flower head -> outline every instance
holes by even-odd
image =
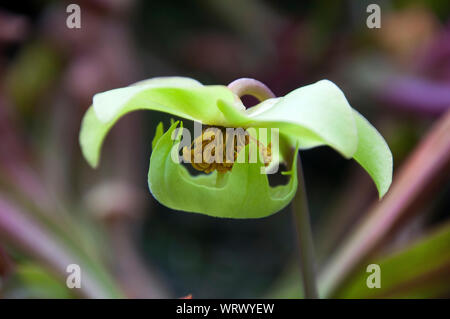
[[[392,155],[384,139],[366,119],[351,107],[341,90],[332,82],[324,80],[295,90],[283,97],[274,98],[263,89],[251,93],[264,101],[247,110],[239,98],[245,92],[237,85],[224,86],[216,85],[206,86],[193,79],[181,77],[162,77],[143,81],[130,86],[96,94],[93,99],[93,104],[85,114],[80,134],[80,143],[84,157],[95,168],[98,164],[100,151],[103,140],[116,121],[128,112],[145,109],[164,112],[217,129],[213,133],[202,131],[199,142],[203,146],[204,136],[209,136],[208,140],[223,141],[219,133],[228,128],[258,129],[262,128],[277,129],[279,133],[279,147],[273,150],[271,142],[262,143],[257,133],[245,137],[240,144],[233,144],[232,151],[215,157],[225,160],[218,164],[204,159],[194,164],[194,168],[209,174],[192,176],[185,167],[173,159],[172,150],[179,145],[182,137],[176,129],[182,127],[182,123],[174,122],[165,134],[162,125],[158,126],[153,146],[148,175],[149,188],[154,197],[163,204],[174,209],[205,214],[218,217],[255,218],[267,216],[280,210],[291,201],[297,189],[296,164],[297,150],[326,145],[331,147],[347,158],[353,158],[367,171],[374,181],[381,197],[387,192],[392,179]],[[270,186],[266,174],[261,174],[265,167],[275,165],[282,161],[288,162],[290,179],[286,185]],[[249,150],[253,145],[257,145],[264,155],[253,162],[249,161]],[[183,150],[184,159],[196,157],[195,139],[191,147]],[[214,152],[222,149],[217,147]]]

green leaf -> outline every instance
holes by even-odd
[[[207,175],[191,176],[185,167],[171,159],[171,149],[176,146],[180,139],[174,141],[171,137],[179,122],[176,122],[158,141],[151,156],[148,177],[149,188],[155,198],[165,206],[177,210],[199,213],[217,217],[240,218],[258,218],[268,216],[279,211],[290,202],[296,191],[297,185],[296,171],[296,159],[290,172],[291,176],[288,184],[274,187],[270,187],[266,174],[261,174],[262,163],[258,157],[257,163],[245,163],[235,162],[232,171],[222,175],[215,172]],[[238,159],[242,159],[242,156],[248,156],[248,145],[246,151],[240,153]]]
[[[394,252],[382,257],[374,258],[366,260],[362,266],[356,270],[350,278],[337,292],[335,297],[344,298],[429,298],[438,297],[446,295],[450,292],[450,274],[447,269],[450,269],[450,224],[447,223],[435,232],[410,245],[399,251]],[[371,274],[366,272],[367,265],[371,263],[380,265],[381,275],[381,288],[368,288],[366,284],[366,279]]]
[[[43,41],[34,41],[21,49],[11,65],[5,70],[4,79],[4,85],[6,93],[12,98],[12,100],[18,107],[22,111],[28,112],[33,108],[46,93],[51,86],[57,81],[62,70],[63,63],[60,54],[52,46],[48,45]]]
[[[26,298],[62,298],[67,299],[77,297],[67,287],[64,282],[55,277],[43,268],[34,263],[25,263],[17,264],[16,270],[14,274],[21,283],[24,291],[27,295]]]
[[[88,110],[83,118],[80,135],[80,143],[83,154],[91,166],[96,167],[99,161],[100,149],[104,139],[112,126],[124,115],[134,110],[152,110],[164,112],[206,124],[227,126],[227,122],[217,106],[217,100],[220,99],[232,104],[235,102],[235,97],[231,91],[224,86],[203,86],[193,79],[183,78],[158,78],[145,81],[132,86],[112,90],[94,95],[93,104]]]

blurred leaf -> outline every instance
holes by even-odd
[[[27,111],[34,106],[36,102],[55,80],[60,69],[61,61],[56,51],[41,42],[28,45],[22,50],[17,58],[13,63],[7,75],[6,82],[7,92],[22,111]]]
[[[74,297],[62,281],[52,275],[44,269],[33,263],[25,263],[17,266],[16,273],[17,278],[23,285],[27,292],[27,298],[72,298]]]
[[[71,264],[78,264],[83,270],[84,284],[76,292],[81,296],[89,298],[119,298],[123,295],[105,268],[91,259],[81,256],[64,244],[61,240],[33,218],[24,213],[21,209],[11,202],[5,199],[0,196],[0,240],[5,243],[32,258],[54,272],[64,282],[67,276],[66,267]]]
[[[276,280],[274,284],[264,296],[264,298],[275,299],[290,299],[303,298],[302,277],[301,279],[300,270],[296,261],[294,264],[290,265],[284,271]]]
[[[393,185],[383,200],[376,203],[346,238],[344,242],[330,259],[320,275],[320,293],[325,296],[333,295],[340,285],[365,258],[382,245],[387,238],[410,216],[416,212],[431,197],[435,195],[434,191],[439,184],[447,181],[446,177],[450,163],[450,137],[448,133],[450,128],[450,110],[440,120],[435,123],[429,132],[406,162],[402,166],[400,172],[395,176]]]
[[[374,260],[368,260],[364,263],[344,286],[334,295],[339,298],[375,298],[379,297],[400,298],[435,298],[450,293],[450,224],[446,224],[437,231],[402,250]],[[381,288],[368,288],[366,284],[366,279],[371,274],[366,272],[366,266],[371,263],[380,265],[381,271]]]

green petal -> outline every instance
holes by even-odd
[[[85,158],[89,164],[93,167],[97,167],[99,161],[101,145],[107,133],[114,124],[115,122],[104,123],[99,120],[95,113],[94,109],[90,107],[84,116],[82,121],[79,139],[80,144],[82,152]]]
[[[393,159],[391,152],[386,142],[377,130],[360,114],[357,111],[353,110],[358,131],[358,146],[353,158],[369,173],[377,187],[380,199],[386,193],[389,188],[392,181]]]
[[[369,174],[375,183],[381,198],[387,192],[392,180],[392,169],[393,163],[391,151],[383,138],[371,124],[357,112],[351,108],[341,90],[334,84],[326,79],[313,84],[297,89],[282,98],[267,100],[247,112],[253,121],[246,120],[238,111],[228,107],[228,112],[223,106],[224,102],[219,102],[219,106],[224,113],[226,117],[253,126],[265,126],[278,127],[281,133],[291,140],[291,144],[299,143],[300,148],[304,149],[322,145],[327,145],[333,148],[349,159],[353,157]]]
[[[137,110],[154,110],[164,112],[206,124],[227,126],[229,124],[216,104],[219,99],[235,105],[235,96],[226,86],[204,86],[192,79],[176,77],[168,78],[157,78],[144,81],[128,87],[116,89],[94,95],[93,104],[84,115],[80,135],[80,143],[83,154],[89,163],[94,167],[98,165],[100,150],[103,141],[110,128],[121,117],[129,112]]]
[[[151,156],[148,176],[149,188],[155,198],[165,206],[177,210],[199,213],[217,217],[238,218],[258,218],[268,216],[284,208],[291,200],[295,193],[297,185],[296,171],[296,159],[294,159],[292,169],[288,174],[292,175],[288,184],[274,187],[269,186],[267,175],[261,173],[262,164],[258,158],[258,163],[235,163],[231,172],[219,176],[216,172],[207,175],[191,176],[186,168],[172,160],[171,153],[172,148],[179,141],[172,141],[171,136],[178,123],[175,123],[158,141]]]
[[[333,83],[327,80],[323,80],[316,83],[296,89],[280,99],[270,107],[258,106],[259,110],[248,112],[253,121],[249,124],[255,126],[265,126],[278,127],[280,132],[291,138],[294,144],[299,143],[301,149],[309,148],[322,145],[327,145],[333,148],[342,154],[345,158],[351,158],[357,148],[358,140],[358,136],[352,109],[341,90]],[[271,101],[265,101],[266,105]]]

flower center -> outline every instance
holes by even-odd
[[[237,160],[239,152],[249,144],[251,140],[255,141],[260,151],[263,158],[264,165],[268,166],[272,159],[271,143],[266,147],[259,141],[250,135],[247,131],[242,128],[233,129],[229,129],[214,127],[209,127],[202,130],[202,134],[194,140],[189,149],[186,145],[183,149],[183,157],[185,162],[189,162],[194,169],[207,173],[217,170],[220,173],[225,173],[231,170],[235,161]]]

